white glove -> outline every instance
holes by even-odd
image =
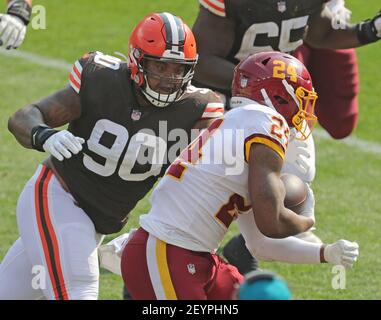
[[[326,3],[326,9],[330,14],[333,20],[332,23],[340,24],[344,25],[351,20],[351,11],[345,7],[345,3],[344,0],[331,0]]]
[[[84,139],[79,137],[75,137],[73,134],[66,130],[62,130],[54,134],[47,139],[43,145],[43,149],[54,157],[60,161],[64,160],[64,158],[71,158],[72,154],[78,154],[82,149],[82,145],[85,141]]]
[[[304,175],[308,172],[309,168],[309,166],[306,160],[306,158],[307,158],[311,157],[307,150],[307,145],[308,144],[303,141],[297,140],[295,140],[295,149],[294,147],[295,152],[288,152],[286,151],[287,162],[295,163],[296,164],[296,168],[299,170],[302,175]]]
[[[359,246],[356,242],[352,242],[345,240],[339,240],[332,244],[327,245],[324,250],[324,259],[329,263],[335,265],[342,265],[346,268],[351,268],[357,260],[359,253]]]
[[[290,135],[289,145],[286,151],[285,157],[285,161],[282,169],[282,173],[291,173],[297,176],[305,182],[310,183],[313,181],[315,174],[316,169],[315,164],[315,153],[314,142],[312,134],[307,140],[303,141],[296,139],[295,129],[293,128]]]
[[[2,46],[8,49],[15,49],[19,47],[22,43],[25,37],[26,27],[23,21],[19,18],[15,16],[8,14],[0,14],[0,47]]]
[[[124,249],[128,242],[133,236],[137,229],[133,228],[135,229],[131,229],[129,233],[126,233],[119,236],[106,244],[102,245],[98,248],[98,252],[99,256],[100,266],[107,270],[108,270],[118,275],[122,275],[121,272],[121,259]]]

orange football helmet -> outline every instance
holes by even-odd
[[[131,71],[131,77],[140,88],[142,92],[149,102],[158,107],[163,107],[167,106],[180,98],[193,76],[198,57],[196,49],[196,42],[193,34],[191,30],[180,18],[169,13],[153,13],[144,18],[134,29],[130,37],[128,64]],[[170,77],[160,74],[151,72],[146,67],[147,60],[151,60],[185,65],[182,74]],[[154,77],[165,83],[167,87],[171,86],[169,91],[160,92],[151,88],[148,82],[150,76]]]

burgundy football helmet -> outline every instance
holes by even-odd
[[[304,141],[308,137],[317,122],[317,118],[314,114],[314,109],[317,95],[313,88],[311,77],[304,64],[294,57],[285,53],[277,52],[262,52],[250,56],[239,63],[235,68],[232,86],[232,96],[245,97],[251,99],[274,109],[284,117],[290,127],[294,127],[299,133],[296,137]]]

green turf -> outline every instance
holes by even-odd
[[[335,290],[331,287],[332,273],[329,265],[304,266],[267,262],[260,266],[277,271],[287,279],[296,299],[381,299],[381,278],[378,273],[381,262],[381,245],[380,241],[381,217],[380,193],[381,189],[381,156],[363,152],[356,148],[343,145],[337,142],[317,139],[317,175],[314,185],[317,202],[317,233],[327,243],[342,238],[358,241],[360,245],[360,258],[354,269],[347,272],[346,290]],[[191,25],[197,13],[197,1],[181,0],[137,1],[125,0],[104,1],[98,0],[48,0],[34,2],[45,5],[47,12],[47,30],[30,30],[21,50],[71,62],[87,51],[98,50],[111,54],[115,51],[126,53],[129,33],[134,25],[146,14],[153,11],[168,11],[180,15]],[[23,149],[7,131],[7,118],[18,108],[65,85],[67,77],[66,71],[43,67],[15,58],[0,56],[0,240],[0,260],[18,235],[15,216],[15,209],[18,195],[44,155],[37,152]],[[379,71],[379,59],[381,55],[381,43],[358,49],[361,84],[360,100],[361,116],[354,136],[381,144],[380,120],[381,75]],[[102,269],[100,285],[100,299],[120,299],[122,283],[119,277]],[[378,10],[377,0],[366,1],[352,0],[347,2],[353,13],[354,20],[370,17]],[[137,206],[124,230],[137,225],[137,217],[150,208],[145,198]],[[233,227],[226,236],[225,241],[237,231]]]

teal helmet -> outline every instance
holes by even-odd
[[[292,300],[292,295],[287,284],[281,277],[272,272],[260,270],[256,270],[249,273],[245,275],[245,279],[238,291],[238,299],[243,300]]]

